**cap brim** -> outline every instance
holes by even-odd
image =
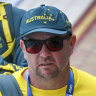
[[[61,34],[59,35],[64,34],[65,34],[69,31],[63,31],[51,29],[43,28],[37,28],[39,29],[35,29],[27,32],[21,35],[19,38],[21,38],[35,32],[46,32],[54,34]]]

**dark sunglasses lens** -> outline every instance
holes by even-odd
[[[32,40],[28,40],[26,44],[26,48],[27,52],[32,53],[38,53],[40,51],[41,47],[41,43],[38,41]]]
[[[49,40],[46,42],[47,48],[51,51],[58,51],[62,49],[63,47],[63,40],[59,38],[56,38]]]

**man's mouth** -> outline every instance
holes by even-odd
[[[53,65],[53,63],[41,63],[40,66],[48,66]]]

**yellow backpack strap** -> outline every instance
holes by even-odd
[[[10,45],[7,51],[2,54],[2,57],[5,58],[11,53],[14,47],[15,42],[15,38],[14,40],[11,44],[10,42]]]
[[[0,19],[2,23],[3,30],[6,41],[8,46],[8,50],[3,54],[2,53],[3,58],[6,58],[12,51],[14,46],[15,40],[15,38],[13,41],[14,36],[12,39],[12,34],[14,33],[11,34],[12,31],[14,31],[14,29],[12,29],[11,27],[13,26],[11,26],[9,29],[9,26],[8,18],[5,8],[5,6],[10,4],[6,3],[0,3]],[[13,14],[9,15],[12,16],[12,15]],[[11,29],[13,30],[10,30],[10,28],[11,28]],[[9,20],[11,21],[10,18]],[[8,8],[7,7],[7,9],[8,9]],[[9,11],[9,13],[10,13],[10,12]]]

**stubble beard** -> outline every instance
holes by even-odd
[[[54,78],[56,78],[59,73],[59,69],[55,66],[55,69],[52,73],[52,70],[47,68],[43,69],[46,71],[51,71],[51,74],[47,74],[43,71],[39,69],[41,68],[37,67],[36,71],[36,75],[40,77],[41,78],[46,80],[47,79],[48,80]]]

